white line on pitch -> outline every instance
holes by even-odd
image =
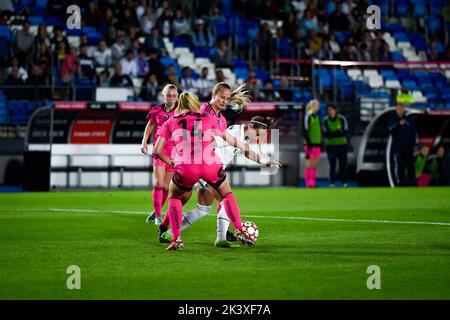
[[[381,220],[361,219],[324,218],[307,217],[271,216],[249,215],[243,215],[241,216],[246,218],[269,219],[294,220],[320,221],[343,222],[375,223],[396,224],[431,225],[450,226],[450,223],[442,222],[416,221]],[[103,213],[126,214],[134,214],[145,215],[145,213],[141,211],[126,211],[104,210],[82,209],[65,209],[61,208],[39,209],[33,209],[16,209],[16,211],[42,211],[65,212],[71,212],[94,213]],[[216,214],[210,214],[210,216],[216,216]]]

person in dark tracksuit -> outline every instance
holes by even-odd
[[[390,117],[388,125],[389,133],[392,138],[392,142],[391,151],[393,163],[393,178],[396,185],[404,186],[407,185],[416,185],[415,176],[414,153],[414,149],[418,140],[416,128],[415,124],[412,118],[406,116],[405,107],[404,103],[397,103],[395,110],[396,111],[394,115]]]
[[[323,134],[326,139],[326,148],[329,165],[329,179],[330,187],[335,187],[336,173],[336,166],[338,160],[339,162],[339,172],[343,187],[348,187],[347,165],[348,123],[346,119],[343,115],[337,113],[336,106],[330,103],[327,108],[327,112],[328,116],[324,118],[322,125]]]

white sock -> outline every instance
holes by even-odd
[[[222,240],[226,240],[226,234],[228,230],[230,223],[230,221],[226,213],[225,208],[223,204],[223,202],[221,202],[221,208],[218,214],[217,219],[217,240],[222,241]]]
[[[197,207],[183,214],[183,219],[181,229],[184,230],[188,228],[198,220],[204,217],[205,216],[210,212],[211,206],[206,206],[198,204],[197,203]],[[167,232],[171,235],[172,235],[172,229]]]

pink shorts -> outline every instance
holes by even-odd
[[[175,166],[175,172],[172,180],[174,184],[183,189],[190,191],[194,185],[201,178],[213,187],[217,188],[224,182],[226,178],[226,174],[222,167],[222,164],[211,164],[207,165],[201,164],[181,164]]]
[[[321,151],[320,147],[312,147],[308,148],[305,144],[304,149],[306,157],[306,159],[319,159],[320,157],[320,151]]]
[[[431,175],[427,173],[422,173],[419,177],[417,182],[419,187],[425,187],[429,186],[431,178]]]
[[[167,173],[168,172],[174,172],[174,168],[167,165],[167,164],[154,154],[152,156],[152,165],[155,166],[160,166],[165,167]],[[166,145],[164,148],[164,152],[169,156],[171,156],[172,150],[173,152],[174,147],[169,145]]]

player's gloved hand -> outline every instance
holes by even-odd
[[[146,155],[148,154],[148,144],[145,142],[143,142],[141,146],[141,152]]]

